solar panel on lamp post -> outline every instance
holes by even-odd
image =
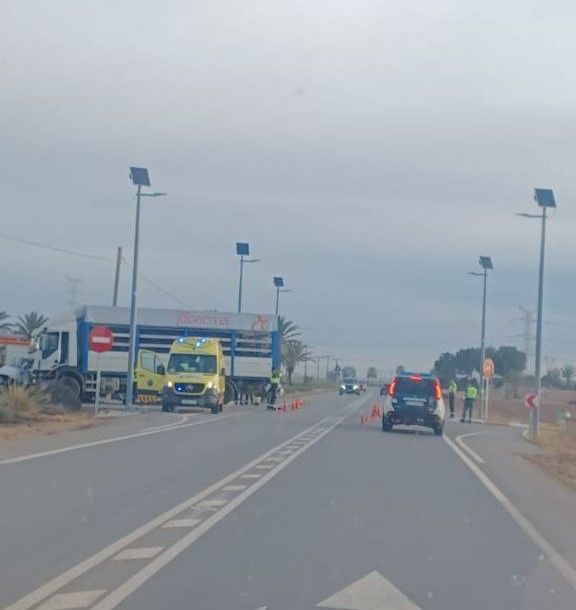
[[[556,204],[554,194],[552,189],[535,188],[534,193],[534,199],[539,207],[543,209],[541,214],[519,213],[516,215],[527,218],[541,218],[541,224],[540,254],[539,267],[538,293],[537,316],[536,339],[535,356],[535,392],[536,398],[531,412],[530,429],[532,439],[536,439],[539,433],[540,419],[541,385],[541,362],[542,338],[543,294],[546,226],[547,214],[548,208],[556,208]]]
[[[133,409],[134,393],[133,378],[136,365],[136,353],[137,349],[136,342],[137,300],[137,288],[139,245],[140,209],[141,197],[158,197],[165,196],[166,193],[155,192],[151,193],[142,193],[141,188],[151,186],[147,168],[135,167],[130,167],[130,178],[133,184],[137,186],[136,199],[136,212],[134,245],[132,273],[129,342],[128,365],[126,384],[126,396],[125,403],[128,410]]]
[[[245,263],[255,263],[260,261],[260,259],[247,259],[244,257],[249,255],[249,244],[244,242],[236,242],[236,251],[240,258],[240,276],[239,280],[238,303],[238,313],[241,313],[242,309],[242,301],[243,279],[243,267]]]

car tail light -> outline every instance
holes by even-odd
[[[418,382],[422,381],[422,377],[417,375],[410,375],[410,377],[409,377],[411,381]]]
[[[433,383],[433,393],[435,400],[440,400],[442,397],[442,392],[440,384],[438,380],[434,380]]]
[[[388,391],[389,395],[391,396],[395,395],[394,394],[396,383],[396,379],[395,379],[389,384]]]

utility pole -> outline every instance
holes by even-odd
[[[113,295],[113,301],[112,305],[116,308],[118,301],[118,295],[119,287],[120,273],[122,258],[122,247],[119,246],[117,249],[117,257],[116,262],[115,277]]]
[[[66,291],[69,295],[69,299],[68,303],[71,309],[74,310],[76,309],[78,303],[78,299],[79,291],[78,286],[83,280],[79,278],[70,277],[66,277],[66,281],[70,284]]]

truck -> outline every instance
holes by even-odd
[[[140,366],[136,367],[136,385],[138,394],[154,392],[161,386],[160,394],[163,411],[174,411],[180,407],[196,406],[210,409],[213,414],[222,411],[226,390],[226,370],[223,349],[219,339],[200,337],[181,337],[173,342],[170,350],[166,369],[162,368],[157,372],[151,373]]]
[[[268,380],[272,370],[280,366],[280,341],[277,315],[263,314],[140,308],[137,312],[136,339],[137,363],[136,371],[148,371],[150,394],[161,394],[170,351],[175,341],[191,337],[217,340],[221,347],[225,374],[225,392],[227,402],[236,394],[239,383],[248,383],[253,386],[264,385]],[[35,337],[31,375],[34,383],[55,379],[60,380],[85,401],[93,401],[95,396],[98,355],[88,349],[88,335],[94,326],[107,326],[114,334],[114,343],[111,350],[99,355],[101,375],[101,392],[121,399],[125,396],[127,383],[130,309],[121,307],[84,305],[70,313],[52,317]]]
[[[13,383],[17,384],[24,383],[27,376],[27,372],[30,363],[29,358],[29,353],[31,350],[31,344],[30,340],[17,336],[0,335],[0,387],[4,387]]]

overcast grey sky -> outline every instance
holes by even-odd
[[[0,88],[2,232],[111,259],[91,260],[37,249],[0,238],[2,293],[0,308],[14,315],[33,308],[52,315],[66,307],[66,277],[82,277],[82,301],[103,304],[111,301],[115,248],[121,244],[130,260],[134,211],[128,166],[147,165],[155,188],[169,192],[169,198],[143,201],[141,272],[194,308],[235,309],[238,267],[233,244],[246,240],[261,263],[246,268],[245,309],[270,312],[274,302],[272,275],[283,275],[293,293],[282,295],[282,312],[306,329],[304,339],[321,351],[360,366],[429,368],[439,352],[479,342],[481,282],[466,275],[482,253],[492,255],[496,269],[490,280],[488,343],[521,345],[518,305],[535,306],[539,223],[515,217],[515,211],[535,211],[532,187],[554,187],[559,208],[549,226],[544,353],[563,361],[576,361],[576,319],[574,172],[576,119],[576,4],[567,0],[544,3],[534,0],[404,0],[400,3],[382,0],[97,0],[4,0],[0,5]],[[179,304],[147,283],[141,283],[141,305],[180,308]],[[128,303],[128,269],[123,270],[122,301]]]

